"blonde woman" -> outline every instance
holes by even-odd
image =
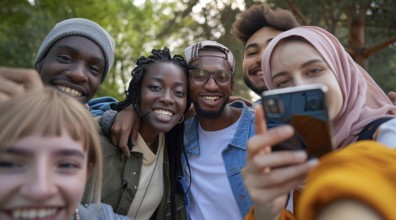
[[[73,99],[50,88],[36,89],[29,93],[17,96],[0,104],[0,219],[83,219],[128,219],[113,213],[111,207],[105,205],[95,204],[86,207],[79,205],[85,189],[85,185],[90,175],[95,179],[95,184],[89,193],[92,202],[100,201],[102,163],[100,146],[95,124],[90,114],[82,104]]]

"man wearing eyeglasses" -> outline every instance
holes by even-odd
[[[237,102],[227,105],[229,99],[232,94],[234,82],[235,61],[232,53],[227,47],[214,41],[206,40],[189,46],[185,51],[186,60],[191,67],[189,82],[190,95],[196,111],[195,116],[185,122],[185,133],[184,142],[190,169],[183,160],[183,169],[186,186],[190,186],[187,196],[187,211],[191,219],[243,219],[252,204],[251,200],[244,186],[240,171],[245,165],[246,145],[249,137],[254,135],[254,113],[243,102]]]

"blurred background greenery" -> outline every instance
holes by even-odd
[[[153,48],[169,47],[173,54],[183,54],[184,48],[194,42],[204,39],[216,40],[226,45],[234,52],[237,64],[235,94],[252,99],[256,99],[245,85],[242,79],[242,59],[243,45],[230,35],[231,27],[238,13],[252,5],[261,2],[252,0],[78,0],[0,0],[0,65],[7,66],[32,67],[36,53],[43,39],[56,23],[66,18],[77,17],[84,17],[95,21],[104,27],[113,37],[116,43],[116,53],[114,65],[106,81],[96,96],[111,95],[121,100],[131,78],[130,73],[134,66],[137,58],[142,55],[148,55]],[[337,36],[357,62],[367,69],[372,76],[386,92],[390,90],[396,90],[396,1],[392,0],[266,0],[273,7],[280,7],[292,11],[302,25],[315,25],[323,27]]]

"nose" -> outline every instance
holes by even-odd
[[[53,197],[57,192],[57,188],[52,176],[51,171],[48,167],[41,166],[37,166],[36,168],[31,169],[27,179],[25,179],[25,183],[22,187],[21,192],[23,196],[32,201],[44,201],[49,199]]]
[[[161,97],[161,102],[166,103],[164,104],[169,105],[173,104],[174,101],[174,97],[172,95],[172,91],[170,89],[166,89],[162,96]]]
[[[309,82],[299,75],[297,73],[293,78],[293,86],[300,86],[310,84]]]
[[[255,60],[256,64],[260,66],[261,67],[262,60],[264,52],[265,47],[264,49],[263,47],[263,49],[261,49],[259,53],[255,56]]]
[[[73,63],[68,72],[68,77],[74,82],[83,83],[88,81],[88,73],[84,64],[80,62],[77,62]]]
[[[213,73],[212,76],[211,74],[208,80],[204,85],[204,87],[205,89],[210,91],[211,90],[216,90],[218,88],[218,84],[216,82],[214,78],[214,77]]]

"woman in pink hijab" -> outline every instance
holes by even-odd
[[[347,53],[336,37],[319,27],[303,26],[282,33],[273,39],[266,48],[262,62],[265,82],[270,90],[279,88],[299,86],[309,84],[321,84],[327,87],[327,99],[330,118],[333,124],[336,142],[334,148],[340,149],[358,140],[359,134],[372,122],[381,118],[391,118],[379,126],[372,139],[391,147],[396,147],[396,108],[385,94],[364,69],[359,66]],[[293,203],[297,201],[299,190],[295,190],[299,186],[304,182],[307,172],[318,164],[318,159],[308,160],[305,152],[298,152],[282,151],[272,152],[270,147],[289,138],[293,131],[286,126],[266,131],[263,118],[262,108],[258,107],[256,114],[256,135],[249,140],[247,147],[247,159],[245,168],[242,172],[245,184],[254,202],[255,210],[250,212],[245,219],[294,219],[293,208]],[[288,202],[289,193],[294,191],[292,199]],[[286,205],[289,211],[285,209]]]
[[[314,83],[321,83],[328,87],[328,99],[329,113],[333,123],[335,134],[336,144],[336,148],[341,148],[356,141],[359,134],[366,125],[377,119],[385,117],[396,117],[396,108],[387,96],[364,69],[355,62],[345,50],[336,37],[319,27],[307,26],[303,26],[283,33],[272,41],[266,49],[262,62],[265,81],[269,89],[273,89],[285,87],[290,87]],[[396,148],[396,137],[393,142],[384,139],[385,144]],[[396,126],[393,131],[396,135]]]

